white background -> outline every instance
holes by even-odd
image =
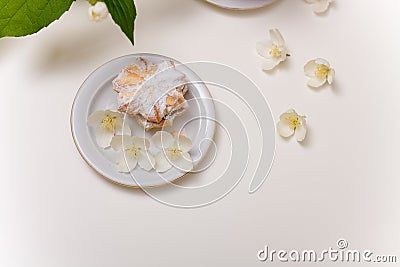
[[[79,0],[60,20],[38,34],[24,38],[0,40],[1,131],[0,228],[0,266],[262,266],[268,264],[258,262],[256,253],[266,245],[273,249],[309,249],[322,250],[335,245],[338,238],[346,238],[351,249],[369,249],[378,254],[400,255],[399,168],[400,146],[400,88],[398,84],[400,55],[400,2],[395,0],[337,0],[326,15],[317,16],[303,0],[281,0],[270,6],[256,11],[236,12],[219,9],[202,1],[188,0],[136,0],[139,15],[136,24],[136,44],[133,48],[111,19],[101,23],[88,22],[87,3]],[[158,203],[139,190],[128,189],[109,183],[92,171],[79,156],[70,133],[69,118],[71,105],[76,91],[87,76],[98,66],[115,57],[136,52],[150,52],[169,56],[183,62],[205,60],[226,64],[238,69],[252,79],[268,99],[275,118],[290,107],[307,116],[310,129],[306,144],[300,145],[293,139],[286,141],[278,137],[275,162],[267,181],[255,195],[248,195],[247,189],[251,176],[246,176],[236,189],[224,199],[208,207],[192,210],[176,209]],[[279,28],[286,39],[292,57],[274,73],[268,74],[260,70],[261,59],[255,52],[255,42],[267,37],[267,30],[273,27]],[[330,61],[337,73],[334,86],[312,91],[306,86],[302,68],[307,61],[316,57],[324,57]]]

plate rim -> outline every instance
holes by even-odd
[[[227,10],[240,11],[248,11],[255,10],[266,7],[267,6],[272,4],[278,0],[272,0],[269,2],[267,2],[257,7],[247,8],[233,7],[229,7],[217,4],[215,1],[216,0],[203,0],[206,2],[216,7],[222,8]]]
[[[76,100],[83,86],[92,74],[96,72],[99,69],[113,61],[130,56],[147,57],[145,56],[156,57],[167,58],[172,60],[180,64],[185,65],[177,60],[168,56],[152,53],[132,53],[113,58],[102,64],[96,68],[92,71],[90,73],[81,84],[74,96],[70,111],[70,120],[69,118],[70,126],[70,130],[75,147],[81,157],[92,170],[101,177],[107,181],[113,184],[121,186],[127,188],[135,189],[148,188],[155,188],[164,186],[175,183],[181,180],[191,173],[190,171],[184,173],[180,176],[170,181],[154,185],[131,185],[122,183],[114,180],[100,172],[84,155],[77,143],[77,141],[74,130],[73,121],[72,122],[74,109],[76,102]],[[212,100],[212,106],[214,110],[214,117],[215,115],[215,105],[209,89],[205,85],[205,87],[210,95],[210,99]],[[216,131],[215,125],[214,127],[212,138],[214,141],[215,137]],[[187,68],[195,74],[201,79],[192,69]],[[203,158],[197,163],[199,164],[204,158]],[[205,151],[208,152],[209,148]]]

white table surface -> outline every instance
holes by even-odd
[[[17,39],[0,39],[1,130],[0,227],[0,266],[13,266],[262,266],[255,253],[266,245],[276,249],[310,249],[321,250],[334,245],[339,238],[346,238],[352,249],[371,249],[378,254],[400,255],[399,168],[400,146],[400,88],[398,84],[400,55],[399,18],[400,2],[393,0],[337,0],[326,15],[316,16],[304,1],[281,0],[269,7],[254,11],[240,12],[223,10],[198,0],[135,0],[139,14],[136,25],[136,46],[132,46],[110,19],[101,23],[89,22],[86,16],[87,2],[79,1],[56,23],[36,35]],[[307,116],[310,129],[307,144],[299,145],[295,140],[285,141],[278,136],[275,162],[267,181],[257,193],[251,195],[246,192],[252,175],[247,174],[236,189],[221,201],[200,209],[177,209],[159,203],[140,191],[124,188],[107,182],[91,170],[81,158],[75,147],[70,133],[69,116],[74,95],[85,78],[98,66],[115,57],[140,51],[167,55],[183,62],[202,60],[223,63],[240,70],[257,84],[268,100],[275,118],[290,107]],[[268,28],[278,27],[285,37],[292,57],[272,75],[260,71],[261,60],[255,52],[255,42],[266,37]],[[335,68],[337,75],[334,87],[316,91],[306,88],[302,67],[306,61],[319,56],[328,59]],[[197,178],[213,176],[211,172],[205,172]],[[273,266],[290,266],[283,263],[274,263]]]

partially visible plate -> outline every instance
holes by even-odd
[[[108,180],[118,184],[130,187],[147,187],[163,185],[183,177],[186,173],[174,168],[164,173],[160,174],[153,171],[146,171],[137,167],[129,174],[116,172],[115,163],[119,152],[115,152],[111,149],[101,149],[96,143],[94,130],[87,126],[87,117],[96,110],[117,110],[117,97],[112,87],[112,80],[116,77],[120,70],[134,62],[137,58],[142,57],[153,63],[158,63],[165,60],[172,60],[177,64],[177,69],[186,74],[189,82],[189,89],[185,96],[189,103],[189,109],[181,116],[176,118],[173,126],[164,128],[165,131],[183,130],[193,142],[193,147],[190,152],[195,167],[206,154],[213,138],[216,126],[214,104],[210,93],[199,77],[185,65],[165,56],[150,54],[133,54],[114,59],[95,70],[85,81],[77,92],[71,111],[71,130],[75,144],[81,155],[88,165]],[[130,125],[133,135],[149,138],[158,130],[146,132],[137,123],[135,119],[127,117],[126,123]]]
[[[268,5],[276,1],[277,0],[205,0],[208,2],[214,5],[224,8],[228,9],[241,10],[247,10],[260,8]]]

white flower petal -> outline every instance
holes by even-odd
[[[287,123],[284,121],[279,121],[277,125],[277,130],[278,132],[281,136],[286,138],[292,136],[294,134],[294,130],[289,127],[288,123]]]
[[[100,110],[101,111],[96,111],[94,112],[90,115],[89,116],[87,120],[87,124],[90,126],[96,126],[101,123],[101,122],[106,116],[106,111]]]
[[[281,55],[282,53],[281,57],[281,61],[285,61],[287,58],[288,53],[286,47],[284,46],[280,46],[279,48],[281,51]]]
[[[106,115],[113,116],[111,117],[116,117],[117,119],[122,118],[123,118],[123,114],[119,112],[109,110],[105,110],[104,113]]]
[[[122,172],[127,173],[131,171],[136,167],[137,163],[137,159],[136,159],[133,157],[129,157],[127,153],[123,152],[119,155],[117,162],[116,168],[118,172]],[[125,156],[126,154],[126,158]]]
[[[117,135],[113,137],[110,144],[112,148],[116,151],[120,150],[123,148],[125,149],[135,145],[134,143],[135,137],[130,136],[126,135]]]
[[[332,84],[333,82],[333,80],[335,76],[335,71],[334,69],[330,69],[329,73],[328,74],[328,79],[327,79],[329,84]]]
[[[129,125],[126,121],[123,125],[122,134],[125,135],[131,135],[131,130]]]
[[[179,170],[184,172],[188,172],[192,170],[193,168],[193,164],[192,159],[189,153],[183,151],[182,156],[178,157],[170,157],[168,158],[174,167]]]
[[[165,131],[159,131],[152,136],[152,140],[155,146],[160,149],[167,148],[171,146],[174,142],[174,140],[173,136],[169,133]]]
[[[310,78],[307,84],[311,87],[317,88],[320,87],[325,84],[326,80],[326,78],[323,79],[319,79],[315,77],[311,77],[313,78]]]
[[[315,71],[317,63],[316,64],[315,60],[312,60],[308,62],[304,67],[304,72],[307,77],[315,77]]]
[[[279,30],[277,29],[272,29],[268,32],[270,32],[270,35],[273,42],[278,44],[280,46],[285,46],[285,42],[283,37]]]
[[[272,41],[258,41],[256,45],[256,50],[259,55],[266,58],[270,58],[272,56],[269,53],[269,52],[272,47]]]
[[[143,151],[138,159],[138,163],[141,168],[147,171],[150,171],[153,167],[154,169],[155,164],[155,160],[153,156],[148,151]]]
[[[142,138],[134,136],[132,138],[132,142],[134,146],[139,148],[143,148],[147,150],[148,149],[150,145],[149,141],[145,138]]]
[[[283,120],[288,119],[293,116],[298,116],[298,115],[294,109],[290,109],[288,110],[284,113],[280,115],[280,120]]]
[[[322,13],[326,11],[328,9],[330,2],[329,0],[318,0],[320,1],[316,1],[312,6],[312,8],[315,13]]]
[[[166,158],[164,153],[163,152],[159,152],[155,157],[155,170],[160,173],[164,172],[170,169],[172,166],[169,162],[167,158]]]
[[[132,136],[123,135],[121,140],[122,144],[122,147],[125,149],[132,148],[130,147],[135,146],[134,143],[134,137]]]
[[[295,134],[296,138],[298,142],[301,142],[305,139],[307,131],[307,126],[304,120],[302,124],[302,125],[296,129]]]
[[[301,124],[305,124],[306,122],[305,118],[307,117],[305,116],[298,116],[299,121]]]
[[[182,135],[178,135],[176,138],[177,148],[184,152],[189,152],[191,150],[192,146],[192,141],[187,137]]]
[[[263,70],[271,70],[277,66],[281,61],[282,60],[272,57],[268,59],[267,59],[263,62],[261,66]]]
[[[99,147],[104,148],[109,147],[112,139],[114,135],[114,133],[103,127],[99,124],[100,125],[97,125],[95,132],[96,141],[99,146]]]
[[[123,121],[125,120],[122,118],[117,118],[117,125],[115,129],[116,135],[126,135],[130,136],[131,134],[131,130],[129,125],[127,121]]]
[[[122,135],[118,135],[113,137],[110,144],[112,149],[116,151],[118,151],[122,149],[122,142],[124,141],[122,141],[124,137]]]
[[[318,58],[314,60],[316,64],[321,64],[327,66],[328,68],[330,67],[330,63],[326,60],[322,58]]]

